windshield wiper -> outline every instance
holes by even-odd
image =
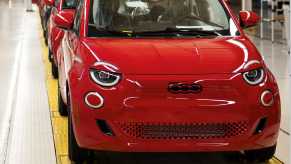
[[[173,27],[169,27],[165,29],[167,30],[165,31],[174,32],[180,33],[178,32],[184,33],[182,32],[187,33],[192,33],[198,35],[202,35],[207,36],[211,35],[222,36],[222,34],[221,34],[215,30],[204,30],[200,28],[181,28]]]
[[[103,27],[96,28],[96,25],[90,24],[88,25],[91,27],[95,27],[94,32],[95,33],[99,35],[108,35],[120,37],[131,37],[152,36],[152,37],[167,36],[171,37],[188,36],[204,37],[211,36],[222,36],[222,34],[221,34],[215,30],[204,30],[201,28],[189,28],[185,27],[185,28],[172,27],[168,27],[162,30],[150,31],[135,31],[135,29],[121,30],[112,30],[111,28],[107,27],[101,28]]]
[[[93,24],[89,24],[89,27],[91,27],[93,32],[97,35],[100,36],[107,35],[105,36],[111,35],[109,36],[125,37],[132,37],[132,31],[128,30],[113,30],[112,28],[108,27],[95,27],[98,25]]]
[[[200,36],[198,37],[207,36],[222,36],[222,34],[221,34],[215,30],[207,31],[201,29],[193,28],[184,28],[168,27],[163,30],[155,31],[142,31],[138,32],[138,31],[133,33],[133,35],[138,36],[153,36],[168,35],[172,35],[176,36],[179,35],[183,35]]]

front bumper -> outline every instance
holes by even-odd
[[[150,112],[146,112],[138,113],[130,112],[126,114],[118,113],[110,114],[101,112],[97,114],[91,110],[77,102],[73,106],[74,130],[79,145],[84,148],[103,151],[136,152],[192,152],[215,151],[239,151],[244,150],[259,149],[272,146],[276,144],[280,125],[280,113],[279,108],[265,110],[249,109],[257,112],[250,112],[249,115],[226,111],[214,112],[205,112],[199,111],[185,114],[183,118],[177,111],[175,111],[177,118],[176,120],[170,117],[162,115],[158,112],[154,114]],[[266,124],[258,130],[262,120],[266,120]],[[189,131],[189,127],[200,128],[200,130]],[[103,125],[98,124],[98,121],[105,122],[105,131]],[[222,129],[222,133],[213,133],[213,131]],[[174,134],[176,131],[185,135]],[[213,128],[213,124],[220,125]],[[184,133],[180,128],[184,128]],[[153,126],[160,127],[155,129]],[[142,123],[143,128],[140,128]],[[175,128],[170,128],[172,126]]]
[[[266,83],[264,87],[252,89],[254,94],[250,95],[246,93],[250,90],[240,88],[241,93],[237,93],[234,89],[223,86],[223,94],[214,93],[214,91],[221,91],[221,86],[213,86],[209,83],[209,88],[204,88],[203,94],[180,98],[172,95],[154,95],[152,91],[145,93],[133,88],[130,92],[124,91],[120,92],[123,88],[131,88],[126,84],[120,84],[121,88],[105,89],[98,92],[105,98],[105,104],[102,108],[95,110],[90,109],[84,102],[84,97],[89,91],[96,91],[96,84],[88,85],[82,87],[83,83],[71,83],[71,96],[72,114],[74,130],[77,141],[80,147],[103,151],[134,152],[184,152],[239,151],[265,148],[270,147],[276,144],[280,125],[280,99],[277,87]],[[275,104],[271,107],[265,108],[259,102],[259,94],[266,89],[271,89],[274,93]],[[213,99],[200,99],[204,96],[213,97]],[[235,79],[237,84],[242,84],[241,79]],[[98,124],[98,121],[102,121],[103,125]],[[223,97],[220,101],[217,96]],[[163,100],[161,97],[167,97]]]

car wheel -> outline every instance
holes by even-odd
[[[43,35],[46,47],[47,46],[48,46],[47,33],[46,28],[45,30],[45,26],[43,30]]]
[[[58,77],[58,68],[54,62],[51,62],[51,71],[54,79],[57,79]]]
[[[67,116],[68,115],[68,111],[67,106],[64,102],[61,95],[60,87],[58,85],[58,110],[60,115],[63,116]]]
[[[252,161],[265,162],[269,160],[274,156],[276,149],[276,145],[274,146],[262,149],[254,150],[249,150],[244,152],[246,156],[247,160]]]
[[[77,144],[73,129],[72,121],[72,117],[73,116],[69,115],[68,122],[68,142],[69,156],[70,160],[75,162],[76,163],[82,163],[86,160],[88,159],[89,155],[89,151],[85,149],[79,147],[79,145]],[[69,104],[68,107],[68,108],[70,108]],[[68,109],[68,110],[69,111],[70,109]]]
[[[43,19],[42,15],[41,17],[40,15],[41,19],[41,24],[43,31],[43,35],[45,31],[45,29]],[[44,34],[43,36],[45,37]]]
[[[48,46],[47,36],[46,38],[45,36],[45,45]],[[46,35],[46,34],[45,33],[45,35]]]
[[[48,60],[51,62],[53,62],[53,58],[51,50],[48,50]]]
[[[43,29],[43,36],[45,44],[47,47],[46,42],[47,42],[46,39],[46,32],[44,26]]]

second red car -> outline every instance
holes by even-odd
[[[57,51],[64,35],[64,30],[68,30],[65,28],[61,28],[56,25],[60,20],[58,19],[64,19],[60,21],[69,22],[67,19],[73,19],[74,17],[74,10],[76,6],[76,0],[60,0],[56,2],[54,2],[54,4],[51,8],[51,12],[47,25],[47,34],[48,44],[49,54],[49,58],[52,63],[52,75],[56,78],[58,77],[57,58]]]

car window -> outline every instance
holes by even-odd
[[[55,0],[54,5],[56,7],[60,4],[60,0]]]
[[[128,31],[132,33],[137,32],[151,32],[162,31],[171,28],[176,30],[183,29],[187,29],[203,31],[216,31],[223,35],[229,35],[230,21],[229,23],[230,17],[219,0],[92,0],[91,5],[88,29],[89,29],[88,36],[92,35],[93,36],[101,32],[106,32],[110,31],[119,32],[123,32]]]
[[[77,1],[78,0],[64,0],[64,2],[62,6],[63,9],[75,9],[77,4],[76,5]]]
[[[75,31],[77,35],[79,35],[80,23],[81,16],[83,3],[83,0],[79,0],[76,10],[75,20],[74,21],[73,30]]]

